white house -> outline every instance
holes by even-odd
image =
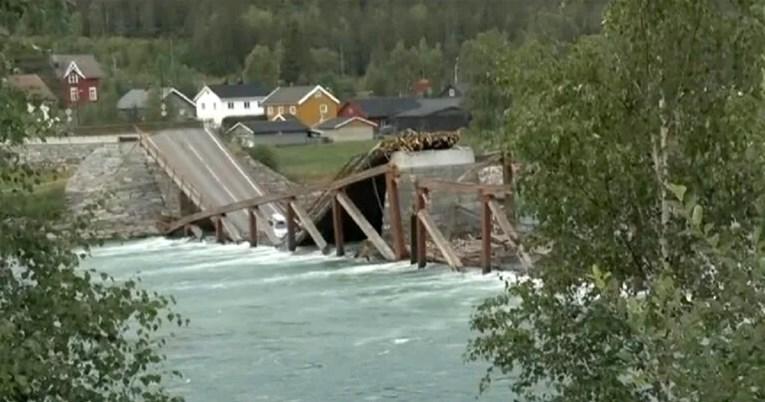
[[[216,126],[221,126],[223,119],[230,117],[253,116],[260,116],[264,115],[264,110],[262,106],[262,102],[271,91],[257,84],[234,84],[232,85],[212,85],[206,86],[198,93],[194,99],[196,106],[196,115],[198,120],[202,121],[209,122]]]

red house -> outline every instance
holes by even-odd
[[[99,101],[99,90],[100,82],[103,76],[103,71],[93,55],[51,55],[50,61],[61,89],[60,96],[65,106],[69,107],[93,103]]]
[[[401,97],[369,97],[350,100],[344,103],[338,111],[338,117],[361,117],[377,124],[379,128],[383,128],[388,125],[392,118],[399,113],[419,107],[418,99],[409,97],[407,98]]]

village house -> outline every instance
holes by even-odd
[[[259,145],[272,145],[276,146],[287,145],[298,145],[320,141],[319,135],[300,121],[295,118],[285,118],[287,119],[274,121],[250,121],[240,122],[233,126],[226,134],[242,147],[249,148]]]
[[[448,84],[442,91],[439,97],[460,98],[467,96],[470,89],[470,85],[465,83],[458,83],[456,84]]]
[[[356,116],[354,117],[337,117],[324,122],[317,126],[316,129],[321,132],[321,136],[335,142],[358,141],[373,140],[377,124],[361,117]]]
[[[412,130],[422,132],[452,131],[456,131],[469,125],[471,118],[470,113],[463,108],[461,98],[427,98],[418,100],[419,107],[402,112],[393,117],[392,124],[398,131]]]
[[[340,101],[328,91],[319,85],[314,86],[306,86],[280,87],[273,91],[263,102],[268,120],[274,120],[281,116],[288,115],[292,115],[309,127],[313,127],[323,122],[337,117],[337,112],[339,107]]]
[[[57,98],[50,89],[37,74],[19,74],[7,76],[7,79],[10,86],[25,94],[27,100],[33,103],[42,103],[50,105],[57,102]]]
[[[221,126],[224,118],[237,116],[262,116],[264,112],[262,103],[270,91],[259,84],[222,84],[205,86],[194,98],[197,120],[211,123],[217,127]]]
[[[183,121],[195,118],[196,108],[194,101],[178,90],[171,87],[166,87],[161,89],[157,113],[158,115],[162,115],[163,119],[175,121]],[[121,116],[128,121],[143,121],[149,113],[151,90],[136,88],[129,91],[120,98],[117,103],[117,108]]]
[[[50,64],[54,71],[56,79],[60,85],[60,95],[64,105],[69,108],[99,101],[99,94],[100,82],[104,75],[102,68],[93,55],[88,54],[70,55],[58,54],[50,55]]]
[[[27,100],[27,107],[30,113],[42,113],[40,118],[46,121],[50,120],[50,112],[57,102],[57,98],[40,77],[36,74],[20,74],[16,75],[11,75],[7,77],[7,81],[10,86],[24,94]]]
[[[369,97],[349,100],[342,105],[338,112],[338,116],[345,117],[360,117],[375,123],[380,130],[390,126],[392,118],[399,113],[419,107],[418,99],[411,97]]]

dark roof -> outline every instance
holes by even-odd
[[[320,130],[327,130],[336,129],[340,127],[353,120],[357,120],[374,127],[378,125],[365,119],[360,118],[356,117],[337,117],[326,121],[322,123],[319,126],[315,127]]]
[[[419,107],[400,113],[395,117],[424,117],[444,110],[456,108],[461,108],[462,98],[426,98],[417,100]]]
[[[270,90],[259,84],[220,84],[218,85],[210,85],[209,88],[222,99],[237,98],[266,97],[270,92]]]
[[[15,88],[25,93],[30,98],[40,100],[50,100],[55,102],[56,98],[52,92],[39,76],[36,74],[22,74],[18,75],[12,75],[8,77],[8,83]]]
[[[262,104],[296,104],[317,87],[315,86],[294,86],[290,87],[278,87]]]
[[[449,97],[449,90],[454,88],[455,92],[455,97],[462,97],[466,95],[471,89],[471,85],[467,83],[459,83],[455,84],[450,84],[445,87],[439,97]]]
[[[413,97],[373,97],[369,98],[362,98],[349,101],[351,103],[358,105],[368,118],[387,118],[407,110],[410,110],[419,107],[418,99]]]
[[[278,133],[290,133],[307,132],[311,130],[299,121],[295,120],[289,120],[285,121],[250,121],[242,122],[241,124],[249,129],[254,135]]]
[[[100,78],[104,76],[103,71],[100,65],[92,54],[72,54],[68,55],[60,54],[55,54],[50,56],[51,65],[52,65],[58,77],[62,79],[70,64],[74,62],[82,73],[87,78]]]

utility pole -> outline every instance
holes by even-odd
[[[454,73],[453,82],[455,86],[458,84],[459,76],[459,56],[457,56],[455,62],[454,69]]]

